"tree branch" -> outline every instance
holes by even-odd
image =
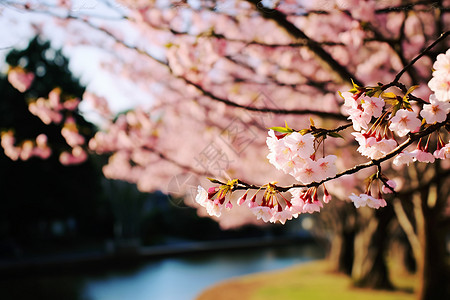
[[[446,125],[450,120],[450,115],[445,122],[432,125],[420,132],[416,133],[410,133],[408,139],[384,156],[380,158],[369,161],[365,163],[360,164],[341,172],[337,174],[333,177],[327,178],[319,182],[315,182],[308,184],[293,184],[289,186],[275,186],[276,190],[280,192],[286,192],[293,188],[307,188],[317,186],[319,186],[324,183],[338,178],[347,175],[353,174],[361,170],[374,166],[378,166],[383,162],[388,160],[392,158],[401,152],[414,142],[424,136],[428,135],[442,127]],[[248,184],[239,180],[239,185],[234,189],[238,190],[257,189],[262,189],[263,186],[256,185],[252,184]],[[346,129],[345,125],[340,127]]]
[[[420,243],[420,241],[414,230],[414,228],[405,211],[403,207],[400,199],[396,198],[393,202],[393,207],[399,223],[406,235],[410,243],[415,258],[421,257],[421,253],[422,249]]]
[[[423,56],[428,52],[435,46],[450,35],[450,31],[445,31],[447,32],[442,33],[434,42],[427,47],[419,54],[415,57],[399,72],[398,72],[393,81],[385,86],[386,88],[391,86],[395,86],[399,81],[402,75],[413,65]]]
[[[264,9],[257,4],[261,2],[258,0],[246,0],[251,3],[252,3],[262,16],[266,19],[271,20],[278,24],[282,28],[286,30],[289,34],[300,42],[304,44],[321,59],[321,60],[327,64],[332,72],[336,73],[341,80],[347,83],[352,84],[352,78],[354,83],[363,86],[362,82],[356,78],[356,76],[348,71],[344,66],[339,63],[326,51],[322,47],[319,43],[315,41],[310,38],[301,30],[288,20],[285,14],[277,10],[271,10],[270,12]]]

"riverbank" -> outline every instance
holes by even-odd
[[[295,245],[260,247],[198,253],[194,253],[168,257],[151,259],[137,263],[125,261],[119,266],[112,264],[105,268],[98,268],[91,266],[78,268],[76,272],[72,269],[61,268],[59,272],[45,273],[32,275],[25,273],[20,276],[5,277],[0,280],[0,299],[29,300],[31,294],[33,299],[53,300],[106,300],[121,299],[144,300],[153,299],[176,300],[192,300],[206,288],[227,279],[253,273],[277,270],[323,258],[321,247],[313,243],[300,243]]]
[[[412,300],[416,298],[412,292],[414,285],[414,276],[409,274],[393,274],[392,279],[397,287],[401,287],[401,290],[395,291],[377,291],[352,287],[350,278],[342,274],[330,272],[327,262],[322,260],[307,263],[280,271],[255,274],[224,281],[205,290],[198,296],[196,300],[226,300],[230,299],[251,300],[267,300],[272,299],[295,300],[299,299],[318,300],[346,300],[350,299],[355,300]]]
[[[44,274],[57,274],[62,271],[66,272],[84,272],[90,269],[102,269],[115,268],[125,266],[132,266],[149,260],[170,257],[177,257],[194,255],[224,251],[235,251],[256,248],[272,247],[310,243],[315,243],[315,241],[309,237],[291,236],[293,237],[283,237],[251,238],[227,240],[195,242],[187,242],[165,245],[142,247],[133,243],[127,244],[120,244],[120,247],[107,247],[101,250],[81,253],[66,253],[58,255],[33,257],[25,257],[20,259],[10,260],[0,260],[0,278],[8,278],[12,276],[36,276]]]

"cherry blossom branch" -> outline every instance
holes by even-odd
[[[405,5],[394,6],[386,8],[380,9],[375,10],[375,13],[380,14],[393,12],[397,11],[409,11],[415,9],[415,5],[416,6],[421,5],[430,5],[431,3],[432,8],[439,9],[444,12],[449,12],[450,8],[441,6],[442,7],[436,6],[434,5],[438,3],[438,1],[430,3],[430,1],[417,1],[419,2],[404,4]],[[429,11],[430,9],[431,8],[428,8],[424,9],[416,9],[418,11]]]
[[[302,43],[303,43],[313,52],[324,62],[330,67],[330,71],[333,72],[343,81],[351,84],[353,78],[353,82],[359,85],[363,85],[361,81],[357,79],[355,75],[353,74],[346,68],[338,62],[317,42],[313,40],[309,37],[301,30],[291,22],[287,19],[287,15],[277,10],[271,10],[270,12],[264,9],[257,4],[261,2],[258,0],[246,0],[251,3],[252,3],[262,16],[267,19],[271,20],[275,22],[282,28],[286,30],[289,34]]]
[[[268,108],[260,108],[238,104],[228,99],[222,98],[205,89],[200,85],[193,82],[183,76],[174,74],[172,69],[168,63],[153,56],[144,50],[140,49],[140,48],[129,44],[117,37],[105,28],[99,27],[85,19],[81,19],[77,16],[70,13],[64,16],[57,15],[49,11],[43,10],[33,10],[24,6],[24,9],[39,13],[46,14],[57,18],[69,20],[75,20],[81,22],[90,27],[103,33],[114,40],[117,43],[125,47],[149,58],[167,68],[170,73],[174,77],[182,80],[188,85],[195,87],[199,92],[213,100],[226,104],[228,106],[244,109],[257,112],[291,115],[316,115],[320,117],[341,120],[346,120],[346,117],[339,113],[335,113],[303,109],[290,109]]]
[[[160,158],[184,170],[193,173],[197,175],[205,176],[209,176],[212,175],[207,172],[198,170],[188,165],[183,164],[173,159],[172,159],[163,153],[153,148],[144,147],[144,149],[149,151],[153,153],[159,157]]]
[[[315,182],[308,184],[293,184],[289,186],[278,186],[274,185],[274,188],[279,192],[286,192],[294,188],[306,188],[315,187],[319,186],[324,183],[341,177],[345,175],[348,175],[356,173],[364,169],[375,166],[378,168],[382,162],[386,161],[392,158],[401,152],[414,142],[422,137],[430,134],[442,127],[446,125],[450,120],[450,115],[445,122],[432,125],[420,132],[414,133],[410,133],[407,140],[406,140],[390,152],[380,158],[369,161],[365,163],[360,164],[336,174],[335,176],[324,179],[319,182]],[[249,184],[238,179],[238,185],[233,189],[238,190],[246,190],[253,189],[259,190],[265,187],[253,184]],[[343,129],[347,128],[347,124],[340,127],[344,128]],[[222,182],[218,181],[218,183],[223,184]]]
[[[202,93],[212,99],[225,104],[232,107],[241,108],[250,111],[258,112],[279,114],[286,115],[290,114],[299,115],[316,115],[320,117],[341,120],[345,120],[348,118],[338,113],[311,110],[305,109],[291,109],[269,108],[265,107],[261,108],[250,106],[243,105],[229,100],[218,97],[210,92],[203,89],[200,85],[189,80],[185,78],[184,80],[190,85],[193,86],[202,91]]]
[[[329,81],[323,81],[321,82],[312,80],[312,79],[305,77],[306,81],[305,83],[297,84],[292,84],[282,83],[278,81],[272,76],[266,76],[268,77],[266,78],[270,80],[269,82],[278,86],[286,86],[298,91],[297,87],[299,86],[303,86],[307,85],[315,88],[322,92],[332,93],[330,90],[326,89],[326,85],[333,82]],[[224,56],[224,58],[238,66],[243,67],[251,72],[256,73],[254,69],[246,63],[238,60],[230,56]],[[267,85],[267,81],[263,82],[245,81],[242,82],[249,82],[254,84],[258,84]]]
[[[392,86],[396,86],[398,84],[401,77],[404,73],[422,57],[428,52],[435,46],[450,35],[450,31],[447,31],[443,33],[438,38],[415,57],[399,72],[398,72],[393,81],[385,86],[387,88]]]

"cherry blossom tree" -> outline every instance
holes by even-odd
[[[76,163],[83,160],[87,151],[111,155],[102,170],[107,177],[136,183],[141,191],[159,190],[186,195],[186,203],[199,207],[199,214],[214,216],[225,228],[251,222],[285,222],[304,214],[324,211],[338,199],[354,204],[356,223],[352,276],[365,286],[388,287],[390,282],[378,282],[376,278],[387,278],[385,257],[389,224],[395,216],[408,237],[418,266],[420,299],[436,299],[446,294],[445,236],[448,225],[448,159],[449,155],[448,122],[450,85],[449,16],[449,1],[289,1],[94,1],[91,6],[79,1],[4,1],[3,14],[14,22],[21,22],[16,10],[34,17],[31,28],[44,36],[56,35],[66,52],[81,47],[95,47],[103,51],[102,67],[116,78],[116,83],[144,93],[150,103],[147,107],[133,109],[115,117],[103,96],[89,89],[83,98],[102,120],[102,129],[89,141],[82,141],[72,120],[65,118],[63,135],[72,150],[60,155],[60,163]],[[58,123],[60,110],[75,108],[79,103],[60,103],[57,89],[43,99],[37,99],[28,108],[45,123]],[[9,132],[2,135],[2,146],[13,158],[46,147],[42,139],[18,150]],[[19,66],[11,67],[8,80],[20,91],[26,91],[35,76]]]

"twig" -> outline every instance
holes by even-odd
[[[327,178],[319,182],[315,182],[308,184],[293,184],[289,186],[276,186],[276,190],[280,192],[285,192],[293,188],[307,188],[317,186],[319,186],[324,183],[338,178],[347,175],[353,174],[361,170],[374,166],[378,166],[383,162],[388,160],[392,158],[401,152],[414,142],[424,136],[428,135],[442,127],[446,125],[450,120],[449,116],[446,121],[446,122],[434,124],[422,131],[417,133],[410,133],[408,139],[384,156],[380,158],[369,161],[365,163],[360,164],[341,172],[337,174],[333,177]],[[263,187],[258,185],[253,184],[249,184],[239,181],[238,186],[234,189],[239,190],[256,189],[260,189]]]

